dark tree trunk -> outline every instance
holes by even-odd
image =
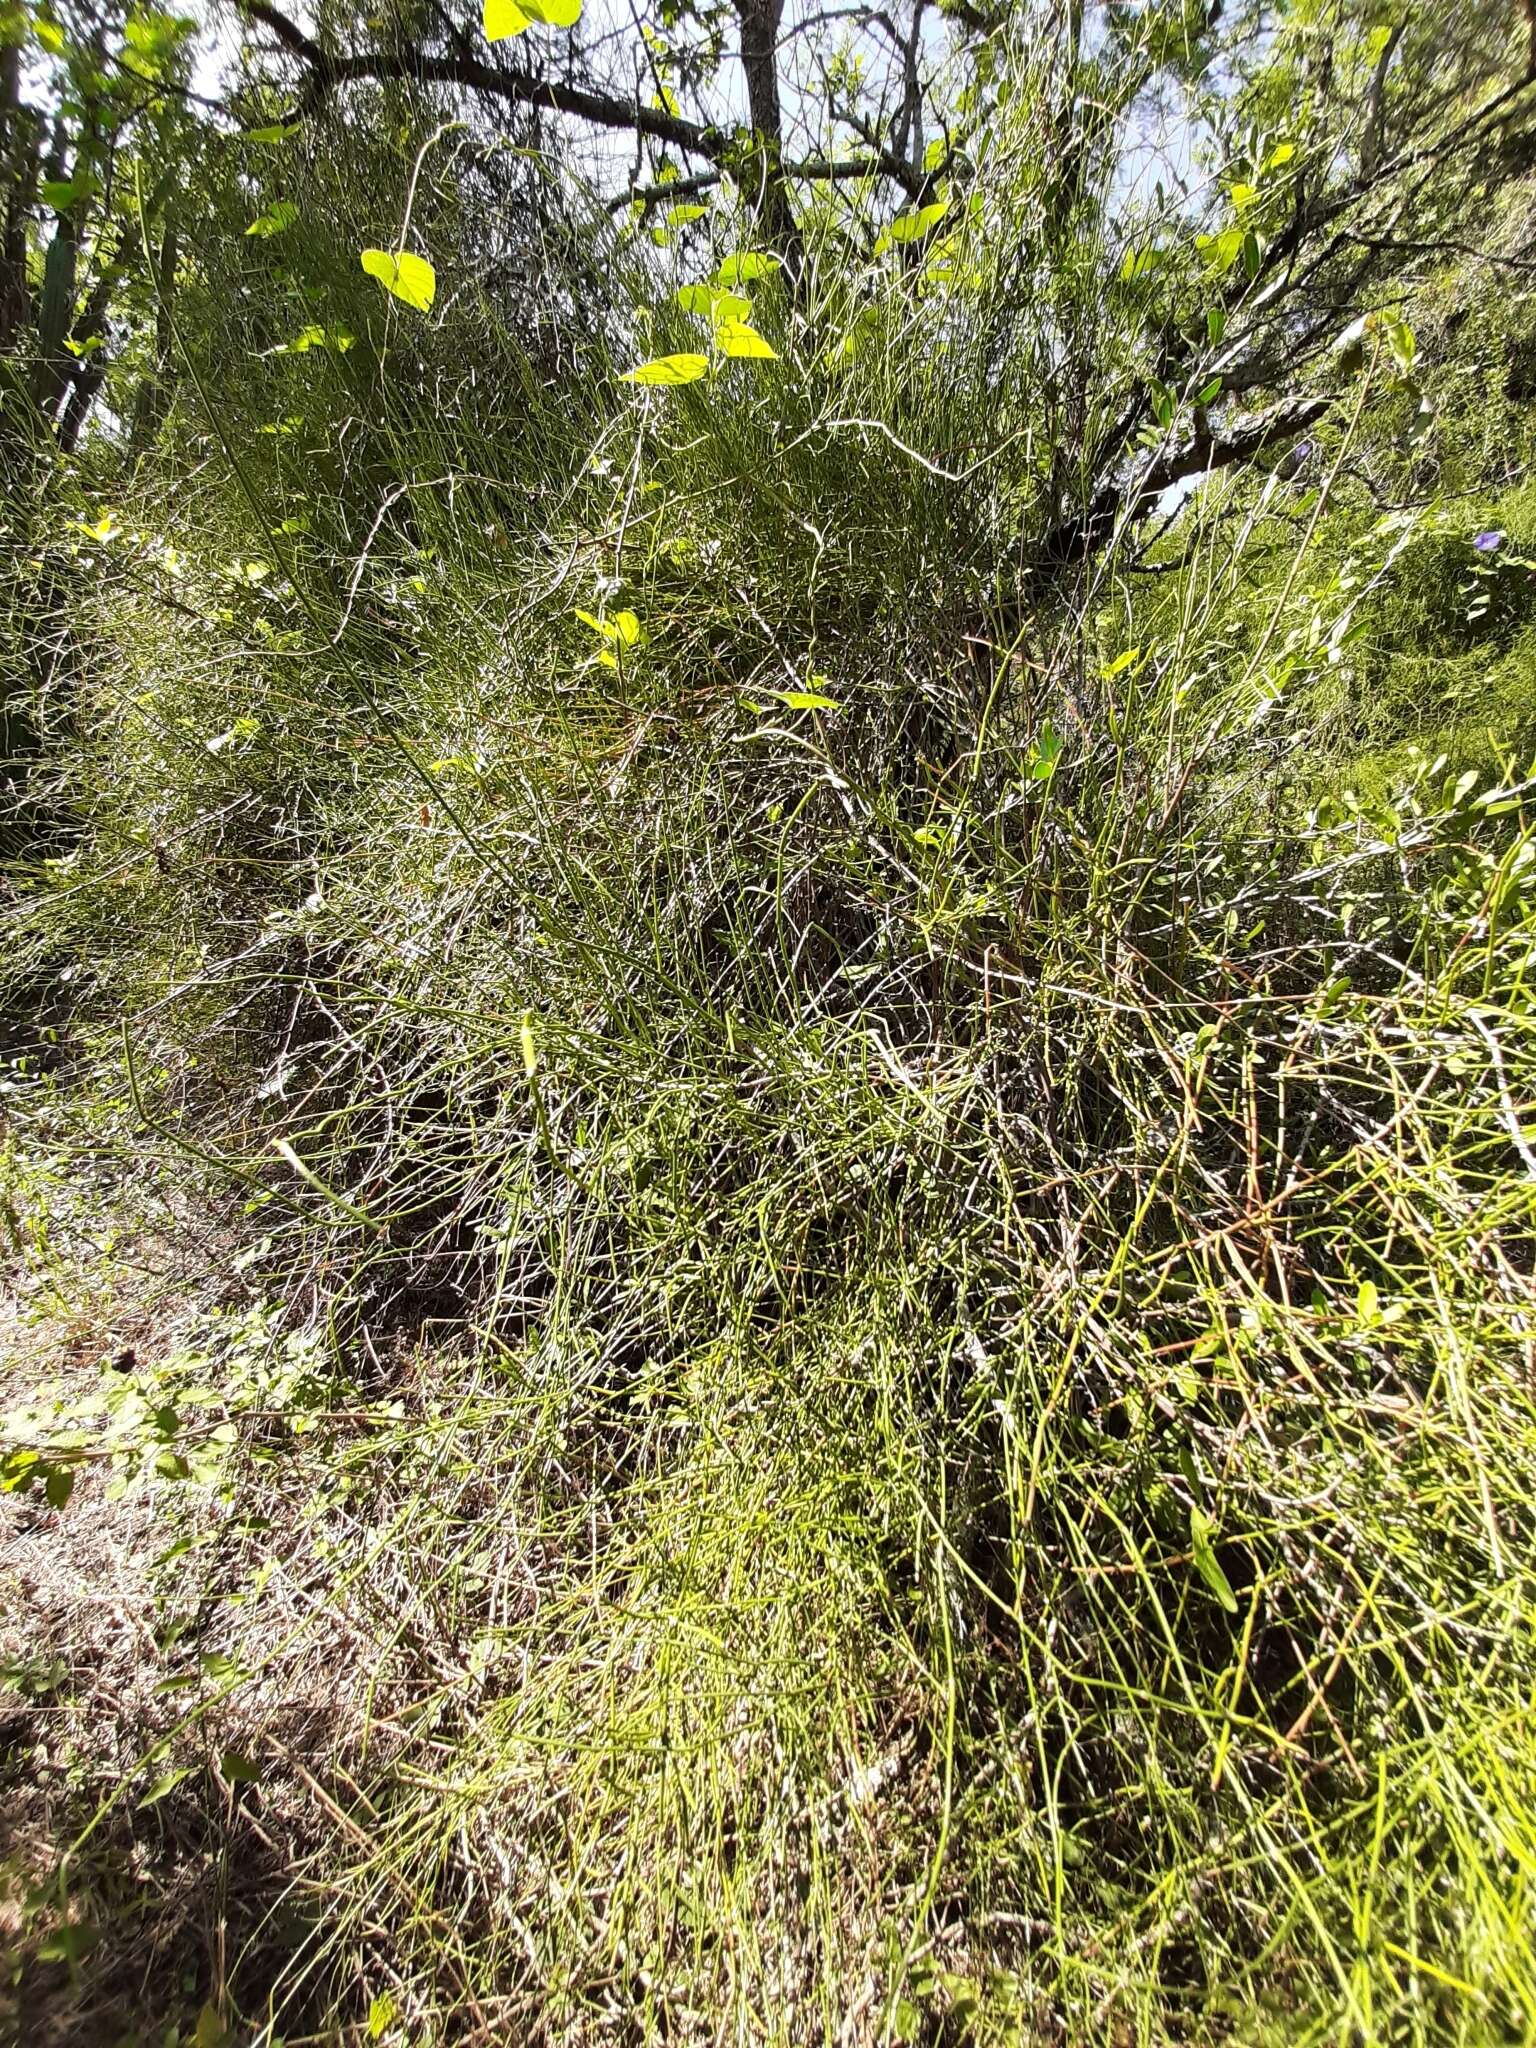
[[[792,286],[797,283],[804,269],[804,248],[782,166],[782,118],[777,67],[777,40],[784,0],[737,0],[742,59],[747,88],[749,115],[758,151],[758,185],[753,197],[766,240],[783,261]]]

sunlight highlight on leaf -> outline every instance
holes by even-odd
[[[785,689],[765,693],[792,710],[837,711],[842,708],[837,701],[815,689]],[[813,677],[812,682],[826,681],[821,677]]]
[[[605,620],[577,607],[575,617],[610,642],[633,646],[640,641],[642,630],[638,615],[632,610],[619,610]]]
[[[493,42],[521,35],[535,22],[567,30],[576,24],[581,14],[581,0],[483,0],[483,29],[486,39]]]
[[[777,360],[777,352],[758,331],[739,318],[728,318],[721,321],[715,331],[714,340],[724,354],[730,357]]]
[[[924,239],[949,213],[949,200],[937,200],[917,210],[899,213],[882,232],[875,243],[875,253],[880,254],[892,246],[913,243]]]
[[[757,251],[747,251],[728,256],[721,263],[716,274],[718,282],[728,287],[766,277],[781,268],[781,259],[769,253]]]
[[[689,384],[707,376],[709,371],[708,358],[700,354],[686,352],[648,360],[623,373],[619,381],[641,385],[666,387]]]
[[[745,295],[709,285],[692,284],[679,287],[674,295],[677,303],[686,312],[715,321],[730,319],[744,320],[751,315],[752,301]]]
[[[424,259],[410,252],[393,253],[375,249],[366,249],[361,252],[361,268],[380,282],[388,292],[416,310],[429,311],[435,298],[436,282],[434,267]]]

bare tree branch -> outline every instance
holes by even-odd
[[[734,167],[741,140],[722,129],[697,123],[669,111],[487,63],[462,47],[450,55],[413,46],[389,51],[365,51],[337,57],[326,50],[269,0],[243,0],[247,14],[271,31],[284,51],[304,64],[308,73],[291,118],[311,116],[348,85],[368,80],[454,85],[509,104],[545,109],[606,130],[639,134],[705,160],[714,167],[713,176]],[[841,181],[882,174],[914,194],[920,181],[898,157],[880,148],[865,158],[810,158],[777,166],[778,180]],[[777,98],[768,96],[760,62],[756,67],[759,97],[753,120],[770,117]],[[772,62],[772,35],[767,40],[768,62]]]
[[[1289,445],[1327,416],[1336,400],[1332,394],[1285,398],[1213,434],[1201,413],[1190,437],[1163,452],[1123,484],[1111,482],[1103,486],[1084,515],[1059,521],[1046,535],[1038,553],[1042,568],[1049,573],[1075,565],[1107,543],[1123,522],[1149,512],[1164,492],[1179,483],[1250,460],[1260,453]]]

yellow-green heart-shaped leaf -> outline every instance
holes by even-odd
[[[374,277],[392,294],[416,310],[429,312],[435,297],[436,281],[433,266],[424,259],[409,252],[392,253],[376,249],[365,249],[361,254],[361,265],[365,272]]]
[[[731,255],[723,260],[717,272],[717,279],[722,285],[731,286],[752,281],[769,275],[781,267],[779,257],[763,252],[749,251]]]
[[[488,41],[496,41],[520,35],[535,22],[558,28],[571,28],[581,15],[581,0],[483,0],[483,30]]]
[[[733,357],[777,360],[777,353],[764,337],[745,321],[738,318],[727,318],[720,321],[715,331],[714,339],[725,355]]]
[[[577,608],[574,615],[582,622],[611,642],[621,642],[628,647],[638,643],[642,629],[638,615],[631,610],[618,610],[607,620],[600,619],[586,610]]]
[[[926,237],[944,218],[949,211],[949,201],[938,200],[919,209],[902,212],[895,216],[876,240],[876,253],[881,254],[893,245],[913,243]]]
[[[702,354],[680,353],[646,361],[623,373],[620,381],[649,386],[674,386],[688,384],[707,376],[709,369],[708,359]]]
[[[752,311],[751,300],[744,295],[708,285],[693,284],[680,287],[675,293],[676,302],[687,312],[715,321],[730,319],[746,320]]]

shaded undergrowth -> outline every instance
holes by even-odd
[[[101,1189],[133,1183],[124,1240],[191,1203],[222,1231],[194,1326],[115,1353],[85,1393],[16,1382],[10,1471],[33,1512],[105,1513],[114,1475],[171,1546],[109,1756],[68,1685],[22,1685],[72,1759],[33,1845],[22,1981],[61,1925],[102,1937],[74,1961],[77,2012],[131,1923],[111,1886],[147,1828],[223,1829],[206,1861],[246,1906],[211,1914],[175,1985],[141,1985],[136,2024],[211,2017],[263,2039],[1374,2041],[1495,2043],[1531,2029],[1532,791],[1507,730],[1479,737],[1479,764],[1406,757],[1355,778],[1328,693],[1369,668],[1349,628],[1392,585],[1403,531],[1347,495],[1364,399],[1320,432],[1317,474],[1211,482],[1173,541],[1189,558],[1146,596],[1115,556],[1076,585],[1042,583],[1032,550],[1049,511],[1027,447],[1029,386],[999,378],[1017,310],[1003,293],[945,331],[944,376],[913,349],[907,300],[876,309],[890,328],[838,392],[766,292],[761,316],[788,360],[769,378],[612,399],[579,447],[529,370],[521,483],[485,476],[407,393],[379,403],[402,488],[358,547],[306,530],[275,546],[305,455],[276,435],[242,468],[70,509],[42,545],[75,577],[79,683],[53,719],[34,784],[67,821],[13,917],[12,987],[73,990],[12,1083],[8,1227],[21,1263],[61,1295],[113,1264]],[[1359,558],[1317,539],[1353,517]]]

